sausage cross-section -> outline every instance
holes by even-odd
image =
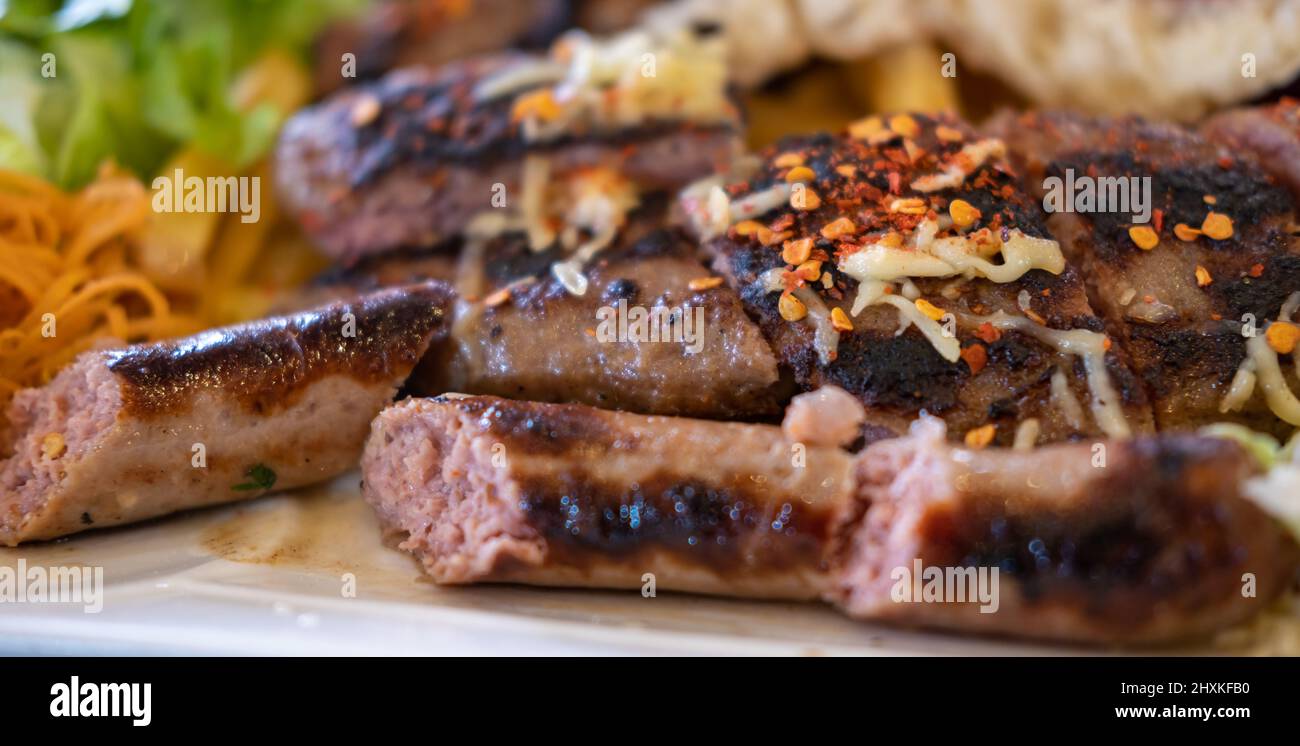
[[[304,313],[215,330],[177,341],[85,353],[44,387],[20,391],[9,405],[7,429],[0,446],[0,544],[11,545],[146,519],[180,510],[232,501],[325,480],[354,466],[371,420],[389,401],[436,336],[444,335],[451,290],[432,283],[386,291]]]
[[[859,456],[856,474],[860,513],[849,513],[830,599],[853,617],[923,627],[1092,644],[1157,644],[1193,639],[1246,619],[1268,606],[1290,581],[1296,569],[1297,547],[1280,524],[1244,495],[1243,487],[1259,468],[1236,442],[1193,435],[1169,434],[1097,443],[1059,444],[1025,452],[1006,449],[969,450],[945,444],[942,426],[932,420],[919,423],[909,437],[873,444]],[[953,587],[964,589],[965,599],[948,595]],[[1254,579],[1253,592],[1247,592],[1246,573]],[[975,598],[981,582],[989,595]]]
[[[833,517],[851,503],[851,456],[835,447],[791,444],[777,427],[616,413],[579,405],[541,404],[486,397],[412,399],[385,410],[375,421],[363,460],[364,492],[388,532],[415,554],[439,583],[502,582],[629,589],[642,587],[649,572],[658,589],[765,598],[814,599],[824,590]]]

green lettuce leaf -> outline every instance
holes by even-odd
[[[363,0],[0,0],[0,90],[4,91],[0,114],[0,166],[42,175],[69,189],[92,180],[101,163],[110,159],[148,179],[179,149],[192,146],[242,169],[262,158],[272,146],[282,117],[270,105],[238,111],[229,96],[239,72],[273,46],[305,59],[311,41],[325,23],[363,7]],[[42,76],[43,54],[55,54],[55,76]]]

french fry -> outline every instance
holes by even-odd
[[[899,46],[860,61],[844,64],[844,76],[846,87],[859,103],[864,113],[896,111],[936,112],[946,110],[958,111],[959,103],[956,79],[942,76],[943,62],[940,51],[929,42],[917,41]]]
[[[744,105],[748,120],[747,140],[750,147],[757,148],[767,145],[786,135],[837,130],[862,115],[860,107],[850,96],[846,96],[840,70],[830,63],[816,63],[776,86],[753,91],[744,98]]]

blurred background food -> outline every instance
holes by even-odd
[[[325,264],[291,226],[277,219],[272,189],[262,191],[261,220],[246,224],[231,213],[153,212],[147,187],[154,176],[182,169],[186,176],[266,175],[265,158],[285,117],[311,98],[310,53],[316,34],[332,20],[364,8],[360,0],[94,0],[6,0],[0,3],[0,403],[18,387],[41,383],[82,350],[110,339],[131,341],[161,339],[261,314],[279,289],[300,283]]]
[[[875,111],[953,109],[975,121],[1002,107],[1062,107],[1189,120],[1226,105],[1294,92],[1300,64],[1300,0],[615,0],[0,0],[0,401],[15,387],[40,383],[79,351],[107,339],[152,340],[263,314],[278,294],[316,274],[326,264],[288,220],[281,219],[265,163],[282,121],[303,104],[346,85],[407,65],[431,65],[509,47],[542,48],[569,27],[606,34],[641,24],[720,26],[728,43],[730,73],[747,111],[750,146],[763,146],[786,134],[836,128]],[[262,176],[261,220],[243,224],[236,213],[155,213],[148,204],[150,181],[179,168],[188,176]],[[43,334],[45,314],[55,314],[61,325],[56,335]]]

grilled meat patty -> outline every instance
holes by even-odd
[[[553,60],[518,52],[454,62],[439,69],[407,68],[341,92],[295,116],[284,126],[275,156],[276,185],[284,203],[324,252],[348,265],[363,256],[400,247],[431,246],[461,233],[476,215],[503,207],[522,208],[541,197],[528,194],[538,186],[524,177],[526,158],[534,158],[531,168],[553,182],[595,168],[606,169],[644,190],[674,189],[727,163],[739,148],[738,117],[720,82],[712,93],[717,117],[701,123],[672,113],[684,103],[662,102],[657,94],[608,88],[556,92],[548,85],[566,69]],[[591,95],[648,97],[644,107],[619,111],[614,122],[563,121],[562,96],[586,103]],[[587,44],[597,49],[592,54],[617,54],[596,47],[600,42],[569,40],[567,45]],[[641,65],[640,56],[603,64]],[[606,111],[596,106],[581,111]]]
[[[214,330],[176,341],[85,353],[44,387],[19,391],[9,405],[0,451],[0,546],[52,538],[90,529],[122,524],[196,507],[243,499],[326,480],[354,467],[370,421],[387,404],[434,339],[446,334],[451,293],[448,287],[434,283],[383,292],[299,314]]]
[[[1256,166],[1181,127],[1136,119],[1097,119],[1051,112],[1003,116],[990,124],[990,133],[1006,138],[1029,191],[1047,199],[1051,188],[1070,190],[1067,184],[1096,179],[1095,184],[1139,185],[1150,178],[1150,222],[1141,224],[1137,209],[1126,209],[1113,193],[1106,208],[1097,203],[1087,212],[1053,212],[1048,227],[1087,280],[1092,302],[1128,354],[1153,403],[1157,425],[1163,430],[1187,429],[1218,421],[1231,421],[1284,438],[1300,423],[1300,405],[1288,391],[1296,388],[1294,365],[1277,365],[1276,355],[1267,348],[1252,356],[1274,372],[1270,386],[1264,370],[1258,371],[1259,387],[1270,391],[1243,398],[1230,394],[1248,356],[1252,330],[1263,341],[1267,326],[1276,321],[1289,297],[1300,290],[1300,243],[1290,194]]]
[[[923,410],[944,419],[954,437],[971,437],[1001,445],[1012,445],[1021,424],[1033,419],[1029,443],[1150,431],[1151,417],[1143,392],[1118,349],[1105,350],[1104,326],[1092,310],[1077,270],[1056,256],[1039,207],[1020,190],[1001,157],[1002,143],[978,138],[954,117],[901,116],[860,121],[847,134],[789,138],[762,153],[763,165],[752,179],[722,187],[730,202],[730,221],[703,245],[768,337],[781,363],[805,390],[832,383],[859,397],[869,411],[867,438],[901,434]],[[682,202],[704,232],[718,197],[695,193]],[[941,242],[961,256],[939,259]],[[854,313],[860,293],[876,298]]]
[[[658,589],[765,598],[814,599],[825,587],[832,518],[851,503],[851,457],[835,447],[809,446],[800,465],[778,427],[614,413],[580,405],[537,404],[488,397],[413,399],[385,411],[374,423],[362,462],[365,497],[377,511],[386,532],[419,558],[429,574],[439,583],[507,582],[567,586],[640,589],[651,572]]]

